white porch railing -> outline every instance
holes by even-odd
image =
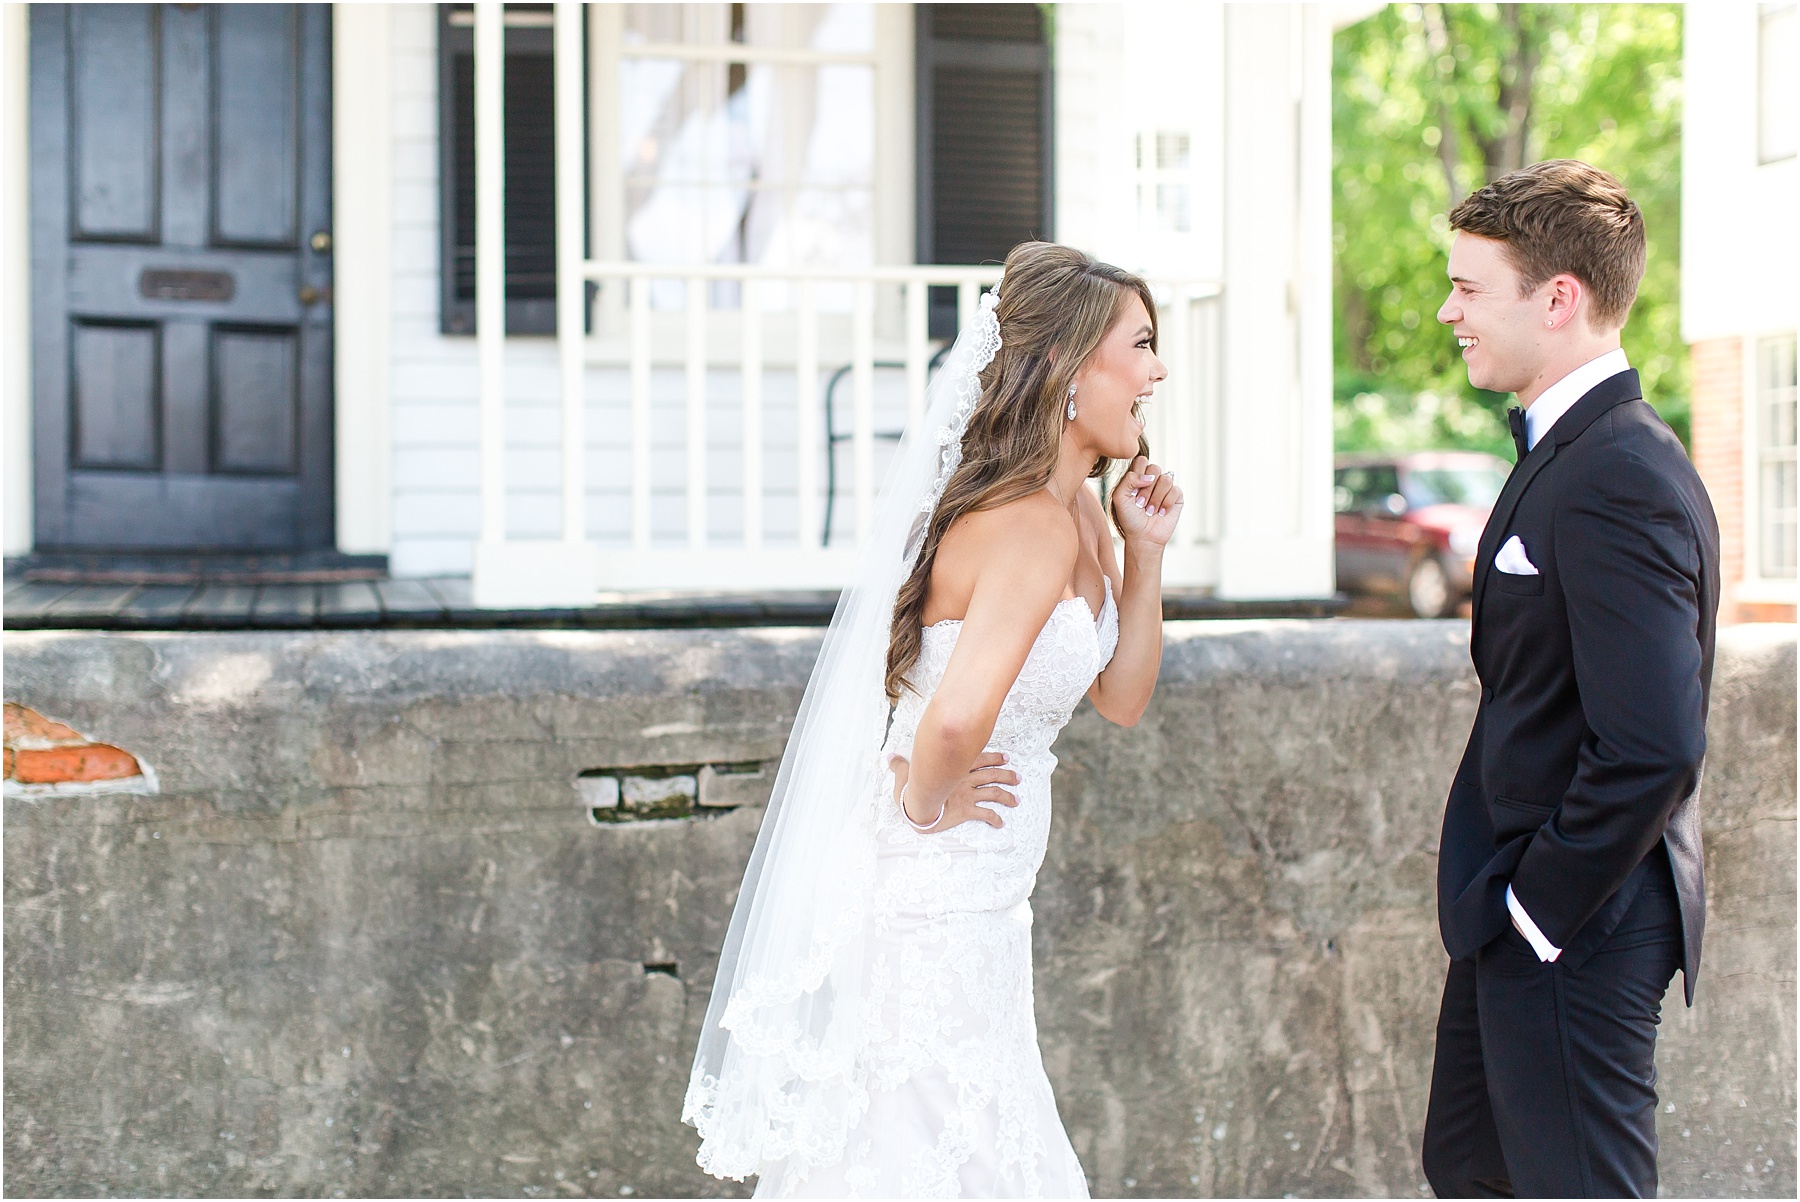
[[[929,288],[955,287],[959,329],[973,313],[981,288],[1000,278],[996,266],[895,266],[783,269],[734,264],[666,265],[583,260],[583,146],[580,5],[563,0],[555,5],[558,277],[557,302],[561,424],[561,538],[508,538],[506,504],[502,230],[501,5],[481,0],[476,14],[477,254],[481,525],[472,584],[474,604],[493,608],[589,604],[600,590],[830,589],[846,582],[858,542],[871,521],[878,485],[877,442],[895,433],[876,429],[878,377],[903,390],[905,425],[920,418],[935,343],[928,333]],[[1158,461],[1180,475],[1190,503],[1164,571],[1169,584],[1213,584],[1219,498],[1207,494],[1218,440],[1218,286],[1210,281],[1152,280],[1159,302],[1161,349],[1171,373],[1149,410],[1147,433]],[[588,535],[587,387],[597,366],[628,395],[608,399],[629,425],[628,539],[597,543]],[[670,538],[668,516],[657,522],[652,421],[659,368],[665,387],[678,369],[682,392],[681,533]],[[735,465],[715,463],[708,396],[731,380],[738,422]],[[825,429],[826,377],[841,374],[849,379],[849,437]],[[736,467],[735,520],[719,523],[713,468]],[[848,484],[840,493],[821,488],[838,441],[849,442]],[[826,504],[850,508],[849,541],[821,527]],[[771,437],[770,382],[786,396],[783,436]],[[775,537],[768,503],[776,491],[793,512]],[[654,306],[652,294],[672,283],[680,285],[682,309]],[[792,464],[792,479],[774,479],[768,465],[776,457]],[[721,282],[736,289],[735,307],[714,303]],[[588,333],[588,284],[598,285]]]

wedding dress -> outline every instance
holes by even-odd
[[[895,802],[889,754],[909,755],[918,722],[961,633],[960,621],[927,626],[908,690],[891,710],[883,681],[895,597],[919,555],[927,522],[962,456],[962,442],[981,394],[979,375],[1001,345],[996,292],[988,292],[928,386],[923,420],[911,425],[897,452],[793,725],[723,942],[681,1115],[702,1137],[696,1160],[708,1174],[738,1180],[757,1174],[759,1196],[1086,1196],[1086,1181],[1059,1119],[1037,1045],[1032,1000],[1029,896],[1048,841],[1053,740],[1117,646],[1118,616],[1108,581],[1098,615],[1079,597],[1059,603],[1040,632],[998,716],[989,749],[1006,751],[1019,778],[1016,807],[1000,807],[1002,828],[971,822],[928,836],[908,828]]]
[[[1060,1121],[1038,1047],[1032,992],[1030,895],[1047,847],[1051,814],[1050,779],[1057,760],[1049,747],[1116,647],[1119,623],[1108,578],[1097,620],[1083,597],[1056,605],[1003,704],[986,751],[1004,751],[1018,776],[1016,808],[997,808],[1003,827],[970,821],[936,834],[920,834],[903,821],[891,790],[874,798],[878,850],[873,897],[866,920],[863,1043],[857,1058],[869,1095],[867,1112],[849,1133],[846,1154],[836,1166],[812,1167],[802,1160],[765,1166],[756,1196],[908,1197],[1087,1197],[1086,1180]],[[898,706],[883,754],[910,758],[914,733],[956,645],[962,623],[953,619],[924,628],[922,651]]]

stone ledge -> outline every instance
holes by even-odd
[[[704,802],[703,767],[777,762],[820,640],[817,627],[730,630],[399,630],[206,633],[32,632],[5,635],[7,698],[159,765],[160,795],[6,799],[7,1190],[13,1194],[544,1194],[565,1180],[594,1195],[734,1196],[747,1190],[700,1175],[677,1112],[730,907],[762,816],[754,801],[692,817],[594,825],[575,786],[583,772],[689,771]],[[1436,839],[1443,794],[1475,709],[1465,622],[1268,621],[1170,623],[1159,692],[1138,727],[1112,728],[1084,704],[1058,742],[1053,837],[1034,901],[1038,1017],[1049,1075],[1097,1195],[1234,1195],[1417,1195],[1418,1146],[1443,958],[1433,920]],[[1666,1193],[1793,1196],[1795,691],[1793,627],[1738,627],[1721,632],[1704,815],[1715,916],[1695,1010],[1667,1003],[1660,1068]]]
[[[837,591],[602,593],[592,605],[577,608],[481,609],[472,605],[468,577],[348,579],[299,581],[255,577],[194,579],[177,583],[124,580],[100,583],[8,572],[3,621],[8,629],[173,630],[440,628],[667,629],[829,624],[837,603]],[[1347,598],[1243,601],[1218,600],[1204,590],[1169,590],[1163,601],[1167,620],[1332,616],[1344,610]]]

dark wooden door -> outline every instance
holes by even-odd
[[[34,5],[31,14],[31,110],[36,538],[39,548],[305,549],[333,544],[330,256],[330,30],[328,5]]]

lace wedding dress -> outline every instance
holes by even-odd
[[[877,847],[872,896],[865,912],[861,1021],[854,1074],[868,1101],[836,1164],[818,1166],[799,1155],[763,1164],[756,1196],[910,1197],[1087,1197],[1086,1180],[1059,1118],[1037,1043],[1033,1001],[1029,896],[1046,850],[1051,816],[1052,743],[1118,644],[1118,619],[1109,579],[1097,619],[1081,597],[1058,603],[1003,704],[987,750],[1006,752],[1019,779],[1016,808],[1000,808],[1002,828],[971,821],[936,834],[918,834],[903,821],[889,789],[875,816]],[[909,757],[919,720],[949,661],[962,624],[954,619],[925,628],[921,654],[896,710],[884,753]]]

